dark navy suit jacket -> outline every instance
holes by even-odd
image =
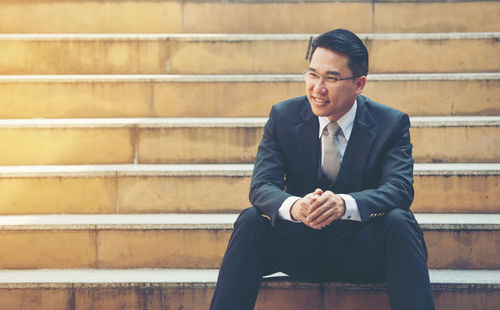
[[[250,203],[261,211],[264,216],[270,218],[273,226],[278,215],[278,210],[284,200],[293,195],[302,197],[320,187],[324,190],[331,190],[335,193],[350,194],[357,202],[362,221],[367,221],[384,214],[394,208],[408,209],[413,199],[413,167],[412,148],[409,132],[410,123],[408,115],[387,106],[376,103],[366,97],[359,95],[357,99],[358,106],[351,134],[336,182],[325,187],[320,182],[320,169],[321,141],[318,137],[319,131],[318,117],[314,115],[306,96],[291,99],[274,105],[270,113],[258,151],[253,173],[250,190]]]

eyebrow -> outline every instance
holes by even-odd
[[[328,71],[327,70],[326,75],[330,75],[341,76],[340,72],[334,71]],[[309,67],[308,70],[312,71],[317,73],[317,70],[313,68]]]

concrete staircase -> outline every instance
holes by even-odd
[[[302,76],[309,37],[340,26],[358,32],[372,54],[366,95],[411,114],[415,164],[415,201],[412,207],[424,231],[429,251],[432,284],[437,309],[498,309],[500,305],[500,91],[500,1],[355,0],[343,1],[225,1],[17,0],[3,0],[0,7],[0,215],[0,309],[208,309],[221,259],[237,213],[248,206],[248,189],[256,151],[271,104],[305,93]],[[291,282],[279,274],[265,280],[255,309],[389,309],[385,284],[309,283]]]

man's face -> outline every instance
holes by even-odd
[[[337,82],[332,82],[336,77],[340,79],[343,78],[352,77],[352,72],[347,66],[349,58],[344,54],[332,51],[324,48],[318,47],[315,51],[310,62],[309,69],[316,77],[321,76],[319,79],[306,79],[306,94],[314,114],[318,116],[326,116],[332,121],[336,121],[344,115],[353,105],[357,95],[361,93],[366,82],[365,76],[353,79],[341,80]],[[331,79],[325,78],[326,77],[331,77]]]

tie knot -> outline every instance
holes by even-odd
[[[328,133],[328,135],[334,136],[337,135],[340,129],[339,124],[335,122],[330,122],[326,127],[326,129]]]

